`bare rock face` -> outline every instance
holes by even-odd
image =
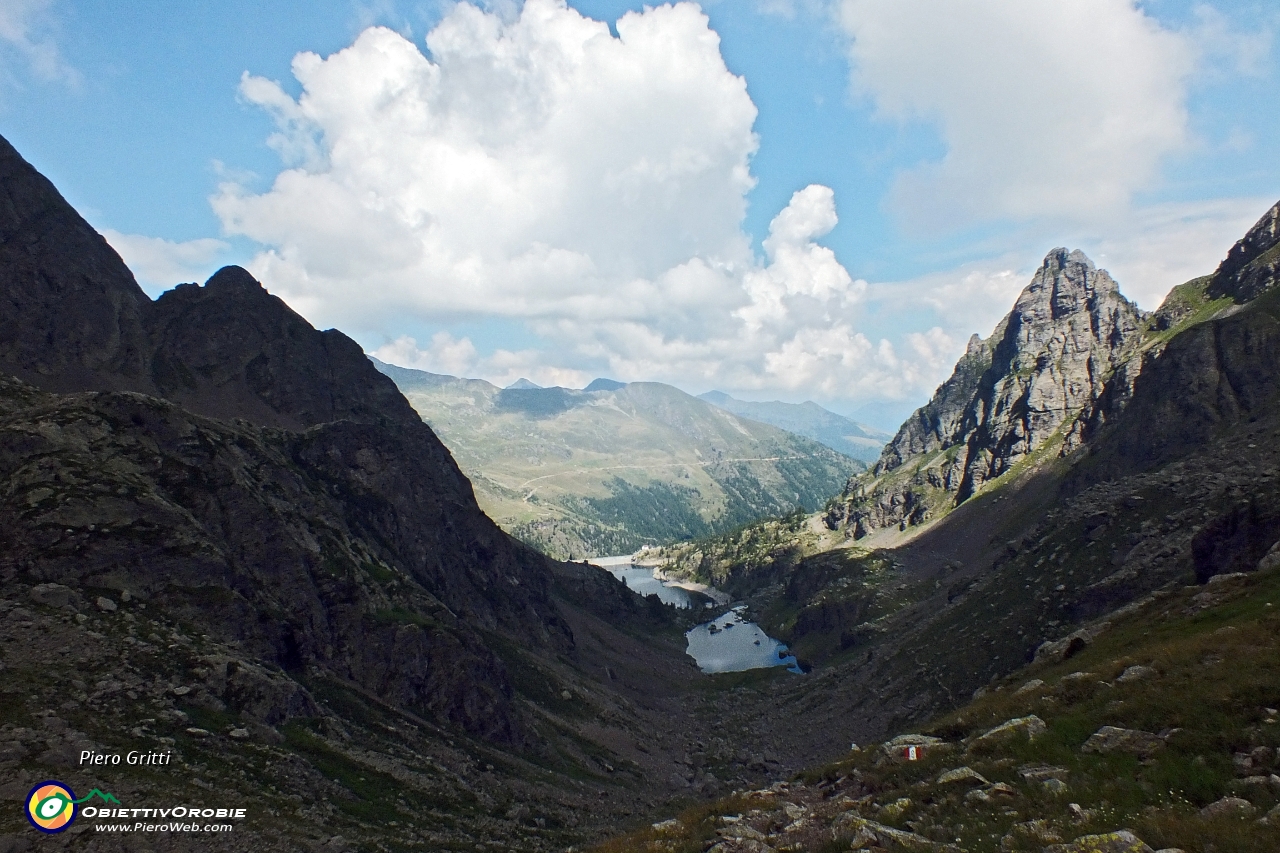
[[[1056,437],[1066,438],[1079,415],[1099,398],[1106,380],[1130,357],[1142,333],[1144,314],[1120,294],[1116,283],[1105,270],[1097,270],[1083,253],[1059,248],[1050,252],[1009,313],[986,341],[973,337],[950,379],[939,388],[930,402],[912,415],[886,447],[873,472],[874,479],[852,481],[846,492],[847,506],[828,522],[849,524],[858,538],[877,528],[921,523],[940,506],[959,504],[973,495],[985,482],[1003,474]]]
[[[144,367],[146,341],[142,320],[151,303],[119,256],[9,143],[0,136],[0,370],[59,392],[94,389],[149,390]]]
[[[1256,419],[1276,409],[1274,376],[1280,367],[1280,290],[1271,287],[1242,310],[1232,306],[1213,322],[1200,323],[1177,334],[1155,358],[1144,357],[1122,419],[1112,424],[1103,442],[1090,439],[1091,452],[1099,461],[1089,472],[1090,477],[1117,476],[1157,467],[1200,446],[1232,424]],[[1270,542],[1257,542],[1263,549],[1253,556],[1260,559]],[[1219,285],[1216,277],[1209,289]]]
[[[1215,273],[1208,292],[1211,298],[1231,297],[1237,304],[1249,302],[1274,286],[1280,274],[1280,203],[1276,203],[1243,238],[1234,245]]]
[[[1045,853],[1155,853],[1152,848],[1128,830],[1119,830],[1111,832],[1082,836],[1069,843],[1051,845],[1044,848]]]
[[[523,738],[505,668],[477,629],[503,632],[533,648],[566,651],[573,642],[549,596],[547,562],[506,537],[487,518],[457,500],[457,490],[430,455],[399,429],[340,421],[297,433],[205,419],[151,396],[114,392],[51,396],[10,378],[0,381],[0,578],[0,589],[31,582],[35,600],[75,602],[78,589],[122,589],[287,673],[316,668],[361,686],[385,700],[501,743],[518,744]],[[262,716],[287,717],[298,701],[290,684],[263,681],[247,663],[221,685]],[[112,598],[98,597],[99,610],[116,611]]]
[[[1121,728],[1107,725],[1102,727],[1092,735],[1081,748],[1082,753],[1102,753],[1121,752],[1147,757],[1164,747],[1164,740],[1155,734],[1139,730]]]
[[[337,330],[318,331],[238,266],[221,268],[203,287],[185,283],[161,295],[144,313],[149,377],[157,393],[196,413],[226,419],[239,416],[256,423],[296,430],[339,420],[374,422],[387,420],[410,426],[421,421],[393,383],[372,367],[359,345]]]

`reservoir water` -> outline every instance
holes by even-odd
[[[592,558],[589,562],[607,569],[618,578],[624,581],[629,588],[643,596],[657,594],[661,602],[681,608],[690,608],[695,606],[695,596],[685,589],[668,584],[656,578],[651,567],[637,566],[632,563],[632,556]]]
[[[785,666],[793,673],[802,672],[796,659],[781,642],[771,638],[755,623],[744,620],[745,606],[740,605],[712,621],[695,627],[686,633],[687,653],[694,658],[702,671],[707,673],[739,671],[776,666]]]
[[[782,643],[770,637],[755,623],[743,620],[746,607],[741,605],[711,621],[697,626],[686,632],[687,651],[704,673],[731,672],[785,665],[790,672],[802,673],[795,658]],[[655,577],[652,567],[634,565],[632,556],[592,558],[589,562],[607,569],[626,583],[629,588],[642,595],[657,594],[662,602],[683,608],[696,607],[702,597]],[[727,604],[730,598],[717,590],[707,588],[703,594]]]

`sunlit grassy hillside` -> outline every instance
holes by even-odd
[[[711,535],[765,516],[786,514],[797,507],[813,511],[840,491],[848,477],[864,465],[816,442],[724,411],[665,384],[643,383],[590,392],[558,388],[502,389],[485,382],[382,366],[441,438],[472,482],[482,508],[506,530],[549,553],[562,558],[631,553],[641,547]]]

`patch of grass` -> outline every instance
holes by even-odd
[[[747,796],[734,796],[712,803],[697,804],[686,808],[675,817],[678,824],[660,829],[648,828],[607,841],[591,849],[596,853],[634,853],[638,851],[662,851],[666,853],[701,853],[709,846],[708,842],[715,838],[719,815],[740,812],[760,804],[758,799]]]
[[[384,565],[366,560],[361,564],[365,572],[374,580],[383,584],[393,584],[400,581],[400,576],[392,570]]]
[[[330,745],[302,719],[285,724],[281,730],[289,747],[305,759],[319,772],[352,793],[351,799],[335,798],[333,802],[341,812],[357,820],[377,825],[385,823],[387,819],[397,817],[396,800],[404,800],[413,812],[432,812],[432,821],[450,828],[465,823],[468,814],[476,811],[475,798],[465,791],[459,791],[455,800],[429,795],[416,788],[399,783],[394,777],[353,760]]]
[[[220,711],[189,703],[182,704],[182,709],[188,716],[188,722],[178,728],[197,727],[219,734],[224,734],[233,728],[239,725],[237,718],[228,711]],[[183,732],[183,736],[196,742],[195,737],[187,735]]]

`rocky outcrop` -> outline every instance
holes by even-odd
[[[1231,424],[1254,420],[1277,407],[1275,376],[1280,369],[1280,291],[1272,289],[1239,310],[1182,331],[1171,340],[1158,357],[1148,359],[1136,381],[1124,417],[1092,442],[1096,463],[1080,470],[1079,478],[1115,477],[1156,467],[1200,447]]]
[[[851,481],[844,504],[828,520],[829,524],[848,524],[857,538],[879,528],[920,523],[938,510],[958,504],[1056,438],[1065,440],[1079,415],[1099,399],[1107,380],[1130,358],[1140,340],[1145,319],[1142,312],[1119,293],[1118,286],[1106,271],[1097,269],[1083,253],[1060,248],[1051,251],[1011,311],[986,341],[973,337],[953,373],[928,404],[912,415],[885,449],[871,476]]]
[[[420,431],[420,419],[390,379],[373,367],[358,344],[337,330],[318,331],[277,297],[271,295],[247,271],[235,266],[221,269],[202,286],[181,284],[147,305],[143,316],[149,377],[156,393],[198,414],[225,419],[242,417],[255,423],[297,430],[332,421],[393,422]]]
[[[388,701],[499,742],[517,744],[523,738],[504,667],[476,629],[501,630],[551,652],[567,650],[573,641],[548,597],[549,579],[541,559],[450,502],[430,456],[414,457],[412,444],[388,429],[340,422],[297,434],[205,419],[149,396],[107,392],[72,396],[48,395],[11,379],[0,384],[0,586],[27,583],[109,592],[109,600],[125,592],[197,626],[219,642],[235,643],[248,657],[295,673],[314,668],[359,685]]]
[[[1030,715],[1009,720],[974,738],[969,747],[969,751],[978,751],[991,748],[995,744],[1018,739],[1033,740],[1047,731],[1047,726],[1041,718],[1035,715]]]
[[[1280,272],[1280,203],[1270,209],[1231,250],[1214,274],[1191,280],[1173,289],[1152,316],[1149,331],[1154,334],[1139,355],[1121,364],[1107,381],[1097,401],[1084,410],[1068,438],[1068,450],[1089,443],[1109,424],[1117,420],[1133,398],[1138,377],[1164,356],[1167,343],[1200,322],[1215,318],[1224,319],[1272,289]],[[1202,411],[1192,419],[1201,422],[1204,416]],[[1170,392],[1177,397],[1177,388],[1169,388]],[[1221,308],[1221,303],[1229,300],[1230,304]],[[1178,347],[1188,345],[1183,340]]]

